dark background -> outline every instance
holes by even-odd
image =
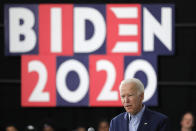
[[[192,111],[194,114],[196,110],[196,105],[194,100],[196,100],[196,61],[194,57],[196,53],[196,13],[195,4],[193,4],[194,0],[185,1],[185,0],[120,0],[52,0],[1,0],[0,3],[0,126],[3,131],[4,126],[9,123],[15,123],[21,131],[23,131],[25,125],[32,124],[39,126],[45,119],[49,119],[54,122],[55,126],[59,128],[65,128],[70,131],[78,125],[82,124],[87,127],[91,126],[96,127],[98,120],[103,117],[109,120],[116,115],[124,111],[123,108],[84,107],[74,107],[40,108],[22,108],[20,100],[21,90],[20,75],[21,77],[20,56],[4,56],[4,22],[3,8],[5,3],[36,3],[34,4],[43,3],[104,3],[102,4],[111,3],[166,3],[175,4],[175,54],[172,56],[158,56],[158,81],[159,103],[159,107],[148,107],[154,110],[159,111],[169,116],[171,121],[172,131],[174,131],[180,127],[180,121],[182,114],[186,111]]]

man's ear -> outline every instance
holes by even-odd
[[[144,93],[141,93],[140,96],[142,102],[144,99]]]

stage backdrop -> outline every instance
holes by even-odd
[[[132,77],[137,77],[145,84],[145,91],[144,104],[151,106],[158,106],[157,77],[157,60],[159,55],[173,55],[175,46],[174,41],[174,5],[170,4],[7,4],[4,6],[5,42],[5,56],[21,56],[21,104],[25,107],[45,107],[68,106],[108,106],[112,107],[121,106],[119,91],[119,87],[121,80]]]

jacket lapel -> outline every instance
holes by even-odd
[[[127,112],[126,112],[123,119],[124,119],[124,122],[122,122],[123,126],[122,124],[122,130],[124,127],[124,130],[122,131],[129,131],[129,116]]]
[[[149,122],[149,116],[148,109],[149,108],[145,107],[145,110],[142,116],[141,122],[140,123],[138,127],[138,130],[136,131],[148,131],[149,126],[147,125],[151,124]]]

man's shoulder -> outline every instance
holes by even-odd
[[[112,120],[116,121],[117,120],[121,120],[125,118],[127,114],[127,112],[122,112],[124,113],[121,113],[113,118]]]
[[[167,117],[166,115],[159,112],[155,111],[152,110],[147,108],[146,110],[146,114],[150,115],[150,116],[155,118],[158,119],[156,118],[161,119],[168,119],[168,115]]]

